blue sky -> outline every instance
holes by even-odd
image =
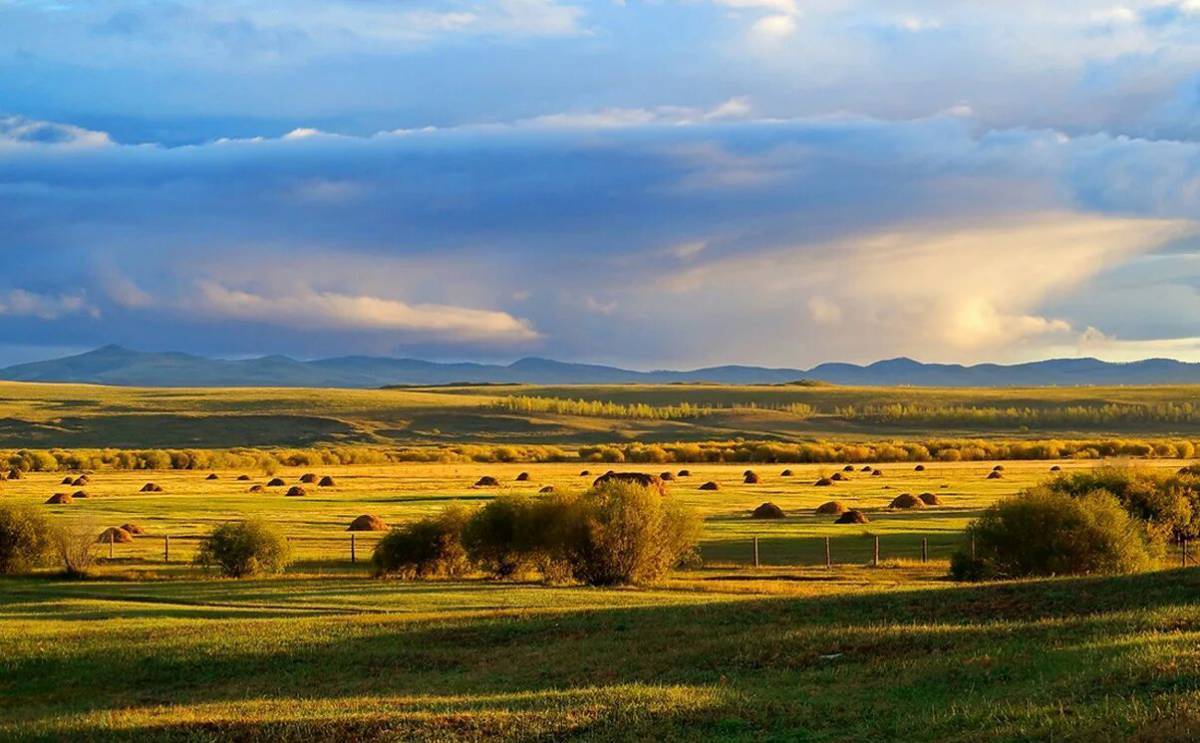
[[[259,1],[0,0],[0,325],[0,364],[110,343],[230,356],[275,352],[307,357],[361,353],[501,361],[532,355],[650,367],[743,363],[804,366],[830,360],[867,361],[898,355],[941,361],[1016,361],[1053,356],[1200,358],[1200,1],[1032,2],[721,0]]]

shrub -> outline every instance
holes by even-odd
[[[86,576],[94,562],[97,530],[94,525],[86,522],[73,522],[59,525],[51,531],[51,541],[52,549],[60,559],[65,576],[73,578],[81,578]]]
[[[283,570],[290,561],[290,545],[281,530],[264,519],[255,518],[240,522],[231,522],[216,527],[202,545],[195,559],[196,563],[207,567],[216,565],[225,577],[240,578],[265,573],[277,573]]]
[[[1107,466],[1088,471],[1080,471],[1055,477],[1047,484],[1050,490],[1076,497],[1099,491],[1111,493],[1132,516],[1145,522],[1150,533],[1156,538],[1165,538],[1196,535],[1199,524],[1194,523],[1195,514],[1200,507],[1200,484],[1186,472],[1167,477],[1139,468]]]
[[[992,505],[969,529],[975,540],[975,558],[966,553],[955,554],[951,566],[951,576],[962,581],[994,577],[1011,577],[1098,573],[1105,574],[1134,572],[1152,566],[1155,549],[1142,524],[1131,517],[1113,495],[1100,491],[1074,498],[1042,486]]]
[[[449,506],[438,515],[424,518],[393,529],[377,543],[372,559],[376,576],[380,577],[393,575],[406,578],[455,577],[463,575],[471,570],[471,562],[462,541],[463,531],[471,519],[471,512],[460,506]]]
[[[562,498],[545,498],[535,501],[523,496],[502,496],[492,501],[474,513],[464,528],[462,541],[471,562],[497,577],[508,577],[544,564],[550,557],[550,538]]]
[[[0,575],[8,575],[26,571],[40,563],[48,554],[51,543],[51,528],[49,522],[41,513],[26,505],[2,505],[0,509]]]
[[[694,555],[700,531],[700,521],[691,510],[678,505],[668,496],[663,496],[655,489],[630,482],[610,481],[601,484],[579,497],[560,500],[557,514],[556,547],[576,579],[592,585],[637,584],[655,580],[681,561]]]

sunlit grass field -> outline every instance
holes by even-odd
[[[0,580],[0,738],[327,739],[754,739],[1190,739],[1200,728],[1200,617],[1193,569],[1108,579],[1067,579],[963,587],[945,580],[946,558],[980,508],[1049,476],[1049,462],[1005,462],[1003,479],[985,479],[993,463],[884,465],[882,478],[856,471],[832,487],[815,487],[816,478],[841,468],[811,465],[752,466],[763,482],[743,484],[744,465],[670,465],[692,473],[669,484],[672,494],[704,515],[703,568],[677,572],[661,584],[645,588],[605,589],[482,580],[407,583],[369,579],[365,560],[374,536],[358,534],[359,563],[351,564],[346,526],[359,513],[376,513],[394,525],[453,503],[477,504],[502,492],[534,494],[546,484],[561,490],[583,488],[608,465],[405,464],[314,468],[337,483],[291,499],[278,487],[256,495],[236,471],[153,471],[98,471],[85,489],[90,496],[67,506],[41,506],[55,519],[84,520],[99,527],[138,522],[148,534],[113,550],[91,580],[70,582],[47,575]],[[189,564],[196,537],[218,522],[253,514],[267,516],[290,535],[298,561],[284,576],[243,581],[220,580]],[[32,473],[0,485],[3,500],[40,503],[63,487],[61,473]],[[811,510],[831,498],[868,511],[869,525],[836,526]],[[890,499],[901,492],[938,494],[946,505],[917,511],[888,511]],[[766,500],[788,511],[782,521],[751,521],[748,511]],[[499,478],[501,488],[472,488],[483,473]],[[871,568],[871,544],[880,536],[882,565]],[[833,569],[823,568],[825,536],[831,537]],[[277,472],[291,486],[308,468]],[[138,493],[147,480],[160,484],[164,493]],[[930,562],[920,562],[921,539],[930,540]],[[750,566],[756,535],[763,567]],[[171,536],[171,563],[162,561],[165,536]],[[721,484],[717,492],[697,490],[708,479]],[[658,472],[669,468],[626,465],[618,468]]]

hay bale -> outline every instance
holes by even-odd
[[[615,472],[611,471],[593,481],[593,487],[598,487],[607,482],[615,481],[632,483],[656,490],[661,494],[665,494],[665,486],[661,478],[655,475],[638,472]]]
[[[128,543],[133,541],[133,535],[126,530],[120,527],[110,527],[101,532],[97,539],[97,543],[103,544],[116,543]]]
[[[823,477],[816,481],[814,485],[818,487],[828,487],[833,485],[835,483],[831,478]]]
[[[884,475],[883,470],[879,469],[874,469],[871,474],[872,477],[880,477]]]
[[[919,464],[914,467],[914,471],[918,472],[922,472],[925,471],[925,466],[921,464]]]
[[[818,515],[840,515],[850,509],[839,501],[829,501],[817,507],[814,513]]]
[[[264,485],[259,484],[255,484],[249,488],[248,492],[253,493],[260,493],[265,491]]]
[[[928,492],[924,492],[917,497],[927,506],[938,506],[943,505],[943,503],[938,495]]]
[[[120,528],[132,535],[136,536],[143,535],[146,533],[144,529],[138,525],[133,523],[122,524]]]
[[[862,467],[860,471],[863,472],[872,472],[873,470],[872,466],[868,465]]]
[[[685,469],[682,469],[677,472],[677,477],[690,477],[691,474],[689,470]]]
[[[380,517],[370,514],[365,514],[357,517],[352,521],[347,530],[352,532],[367,531],[386,531],[390,528]]]
[[[871,522],[866,514],[858,510],[852,509],[844,512],[833,522],[836,524],[865,524]]]
[[[296,485],[289,488],[285,494],[285,497],[302,497],[307,495],[306,491],[303,487]]]
[[[539,493],[547,494],[555,492],[555,488],[551,485],[547,485],[539,489]]]
[[[889,508],[896,509],[904,509],[921,508],[925,505],[921,499],[908,493],[902,493],[894,498],[889,504]]]
[[[791,469],[784,469],[781,473],[780,477],[792,477],[794,473]]]
[[[299,478],[299,482],[305,484],[311,484],[317,482],[317,475],[314,473],[305,473]]]
[[[23,478],[23,476],[20,470],[13,468],[8,473],[8,479],[13,480],[19,480]]]
[[[494,477],[485,475],[479,478],[475,483],[473,487],[499,487],[499,481]]]
[[[832,474],[830,479],[834,481],[843,481],[848,479],[840,472],[836,472]]]
[[[998,464],[993,467],[993,471],[1002,471],[1005,469],[1003,465]]]
[[[848,464],[843,467],[843,472],[853,472],[854,470],[854,466]]]
[[[716,491],[720,489],[719,485],[714,481],[708,481],[699,486],[699,490],[710,491]]]
[[[756,484],[760,482],[760,478],[758,474],[752,471],[747,471],[744,475],[744,483],[749,484]]]
[[[152,482],[146,482],[142,487],[139,492],[163,492],[163,488],[160,486]]]
[[[71,504],[73,500],[70,494],[64,493],[55,493],[44,503],[49,504]]]
[[[659,477],[664,481],[672,481],[675,479],[675,475],[669,471],[665,471],[660,473]]]
[[[236,479],[239,481],[250,481],[252,478],[248,475],[244,474],[240,474]]]
[[[1053,465],[1050,469],[1051,472],[1058,472],[1062,470],[1061,466],[1057,465]],[[1187,468],[1183,468],[1180,472],[1180,474],[1186,474]]]
[[[579,476],[583,477],[590,476],[590,473],[591,474],[589,470],[585,469],[585,470],[580,471]]]
[[[758,519],[781,519],[787,517],[782,509],[774,503],[766,502],[757,507],[751,514],[751,518]]]
[[[81,487],[86,485],[90,482],[86,475],[82,475],[74,479],[71,484],[76,487]]]
[[[334,479],[330,476],[326,475],[319,480],[317,484],[318,487],[334,487],[335,483]]]
[[[75,479],[70,476],[66,476],[59,484],[66,485],[72,485]]]
[[[516,481],[530,481],[530,476],[528,472],[521,472],[515,477]]]
[[[986,479],[1002,479],[1002,473],[998,471],[993,470],[988,474]]]
[[[89,497],[89,495],[86,491],[82,490],[78,490],[72,494],[72,498],[79,499],[85,499]]]
[[[274,477],[276,478],[271,479],[267,484],[268,487],[281,487],[287,484],[282,478]]]
[[[211,473],[207,475],[205,479],[210,481],[219,479],[219,476],[215,473]]]

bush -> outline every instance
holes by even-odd
[[[50,549],[52,532],[49,522],[41,513],[27,505],[2,505],[0,509],[0,575],[9,575],[23,572],[40,563],[46,556]]]
[[[460,506],[449,506],[439,515],[425,518],[393,529],[377,543],[372,559],[375,574],[380,577],[392,575],[406,578],[455,577],[469,573],[471,563],[461,537],[471,518],[471,512]]]
[[[668,496],[661,496],[657,490],[631,482],[608,481],[580,496],[559,501],[554,539],[556,548],[577,580],[594,585],[635,584],[656,580],[681,561],[694,555],[700,531],[700,521],[691,510],[679,506]]]
[[[553,520],[553,498],[535,501],[523,496],[502,496],[492,501],[474,513],[463,530],[462,541],[470,561],[496,577],[508,577],[533,568],[549,558],[549,539]]]
[[[242,522],[228,523],[216,527],[202,545],[195,559],[196,563],[207,567],[216,565],[225,577],[240,578],[265,573],[277,573],[283,570],[290,561],[290,546],[284,534],[279,528],[260,518],[254,518]]]
[[[1100,491],[1074,498],[1042,486],[991,506],[969,529],[975,540],[975,558],[966,553],[955,554],[951,564],[951,576],[959,580],[976,580],[988,578],[1100,573],[1105,574],[1133,572],[1151,567],[1156,551],[1142,524],[1132,518],[1113,495]]]
[[[1111,493],[1132,516],[1145,522],[1150,533],[1157,539],[1196,535],[1197,525],[1194,521],[1195,512],[1200,508],[1200,488],[1192,476],[1182,473],[1169,477],[1139,468],[1109,466],[1056,477],[1048,483],[1049,490],[1077,497],[1099,491]]]
[[[81,578],[86,576],[94,562],[97,531],[95,524],[84,522],[73,522],[59,525],[51,530],[51,547],[61,561],[64,574],[71,578]]]

